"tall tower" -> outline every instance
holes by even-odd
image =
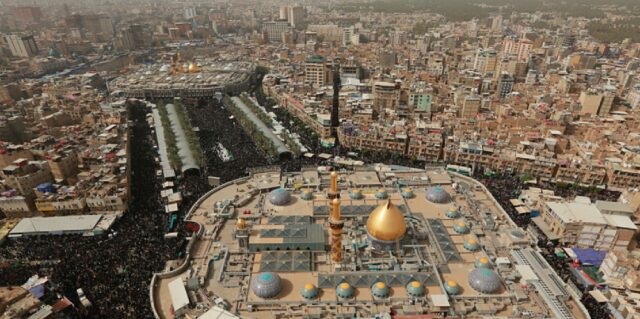
[[[327,198],[331,199],[335,199],[340,197],[340,195],[338,189],[338,182],[337,180],[338,176],[337,172],[333,171],[330,175],[330,187]]]
[[[331,254],[333,262],[342,262],[342,245],[341,240],[344,223],[341,219],[340,206],[340,201],[338,198],[334,198],[331,202],[332,206],[332,211],[329,219],[329,223],[331,230]]]
[[[336,63],[333,68],[333,101],[331,115],[331,119],[332,133],[334,137],[337,137],[337,130],[339,126],[339,94],[341,85],[340,74],[340,65]]]

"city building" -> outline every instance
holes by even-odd
[[[479,96],[473,95],[465,96],[460,113],[460,117],[465,118],[473,118],[479,113],[481,104],[481,100]]]
[[[33,35],[23,35],[14,34],[10,35],[5,35],[4,40],[7,44],[10,50],[11,54],[15,57],[29,58],[33,57],[37,55],[39,51],[37,44]]]
[[[283,33],[288,32],[291,27],[287,20],[279,20],[273,21],[263,22],[262,27],[263,32],[265,32],[269,41],[272,42],[282,42],[283,37]]]
[[[502,72],[498,80],[497,88],[497,92],[500,98],[505,98],[508,94],[512,92],[514,83],[514,80],[512,76],[507,72]]]
[[[593,248],[599,250],[605,250],[626,251],[632,247],[637,228],[628,215],[613,213],[599,209],[597,204],[592,204],[588,198],[582,197],[577,197],[573,202],[558,202],[554,201],[546,202],[542,205],[541,216],[532,219],[537,227],[551,240],[557,240],[565,247]]]
[[[304,65],[305,79],[305,83],[317,87],[321,87],[327,85],[328,81],[327,67],[326,64],[327,62],[325,58],[321,56],[310,56],[306,61]]]
[[[304,7],[297,5],[292,6],[284,6],[280,7],[280,14],[279,16],[280,20],[286,20],[293,28],[300,29],[304,24]]]

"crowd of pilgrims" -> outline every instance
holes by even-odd
[[[102,237],[56,236],[11,240],[0,248],[0,281],[5,285],[21,285],[32,275],[48,276],[52,287],[79,305],[75,289],[82,288],[94,306],[82,313],[81,317],[92,318],[152,318],[148,290],[152,274],[163,269],[167,261],[178,258],[181,249],[185,249],[185,232],[182,228],[182,218],[196,199],[210,188],[205,182],[207,176],[218,176],[223,183],[246,175],[248,168],[279,164],[283,171],[298,171],[305,166],[331,165],[331,163],[316,156],[309,158],[303,157],[282,161],[267,158],[234,119],[230,119],[231,113],[219,102],[214,100],[204,102],[186,104],[193,126],[199,128],[200,142],[207,162],[200,175],[184,176],[177,181],[178,189],[183,192],[184,199],[180,208],[177,238],[165,239],[168,218],[160,194],[162,180],[156,173],[159,165],[149,165],[157,155],[153,147],[153,135],[145,120],[148,110],[140,105],[130,108],[130,116],[133,121],[132,144],[136,145],[132,154],[131,202],[128,212],[115,222],[109,235]],[[526,228],[530,221],[528,217],[518,214],[508,200],[518,197],[524,186],[516,176],[507,174],[493,177],[477,176],[488,188],[517,224]],[[345,156],[352,150],[339,146],[332,149],[323,148],[316,138],[309,138],[307,129],[299,123],[294,123],[285,111],[269,106],[283,125],[292,132],[300,134],[302,142],[313,154],[326,153]],[[383,163],[423,168],[426,163],[385,153],[364,151],[357,154],[357,159],[369,163]],[[615,200],[616,193],[604,191],[587,193],[584,189],[560,188],[555,185],[537,185],[546,189],[554,189],[559,196],[587,195],[593,198]],[[219,142],[235,157],[230,161],[224,162],[215,151]]]
[[[592,201],[598,200],[617,201],[620,195],[619,192],[589,187],[574,187],[573,185],[552,183],[543,181],[538,181],[534,184],[523,183],[521,176],[515,173],[507,173],[487,175],[480,172],[473,177],[485,185],[500,204],[510,216],[513,221],[519,226],[525,229],[529,226],[531,219],[530,214],[519,214],[509,200],[518,198],[522,192],[530,187],[534,187],[546,190],[552,190],[555,195],[571,200],[577,196],[585,196],[591,198]]]
[[[149,294],[149,284],[153,273],[164,269],[166,261],[177,258],[180,249],[184,249],[185,234],[182,230],[177,238],[165,239],[168,216],[164,211],[164,204],[160,196],[162,180],[155,175],[159,165],[149,165],[157,155],[153,148],[151,131],[145,120],[147,110],[138,105],[129,109],[132,121],[132,143],[136,146],[132,154],[131,201],[128,211],[116,221],[108,235],[99,237],[59,236],[31,237],[7,241],[0,249],[0,255],[3,262],[0,266],[0,281],[3,286],[22,285],[33,275],[47,276],[49,280],[48,287],[71,300],[79,311],[74,315],[84,318],[152,318]],[[206,190],[201,177],[190,176],[178,181],[180,189],[191,195],[184,197],[180,215]],[[82,288],[93,306],[86,310],[79,306],[76,288]],[[180,222],[176,229],[182,229]],[[51,261],[44,264],[41,260]]]
[[[551,183],[538,180],[535,185],[523,183],[519,175],[510,173],[491,176],[478,174],[474,177],[483,183],[519,227],[527,229],[531,221],[530,214],[519,214],[511,203],[511,199],[518,198],[524,189],[534,187],[554,191],[555,195],[571,200],[577,196],[588,196],[592,201],[599,200],[615,201],[621,196],[619,192],[588,187],[576,187],[571,185]],[[574,275],[570,270],[573,265],[572,260],[561,254],[556,254],[557,244],[548,240],[542,235],[537,244],[541,249],[542,255],[564,282],[572,282],[583,294],[582,302],[589,312],[592,318],[610,318],[611,314],[607,307],[606,303],[598,303],[588,292],[590,287],[585,287]]]

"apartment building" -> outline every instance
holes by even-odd
[[[624,251],[628,250],[637,231],[637,227],[627,215],[611,214],[603,214],[596,205],[591,203],[589,198],[578,196],[573,202],[544,202],[540,217],[533,219],[535,224],[551,239],[557,239],[562,245],[567,247],[576,246],[582,248],[591,248],[599,250],[611,250]]]
[[[607,167],[608,185],[614,188],[619,189],[628,189],[637,188],[640,184],[640,164],[636,164],[615,162],[608,162]]]
[[[56,183],[62,183],[67,181],[70,179],[75,178],[79,171],[79,166],[78,168],[79,160],[77,154],[72,150],[67,151],[67,152],[50,156],[48,163],[50,167],[51,171]],[[69,184],[73,184],[73,182]]]
[[[263,32],[267,35],[269,42],[282,42],[283,36],[282,38],[283,33],[290,31],[291,27],[287,20],[278,20],[272,21],[263,22],[262,26]]]
[[[328,78],[326,63],[326,58],[315,55],[317,56],[312,56],[307,59],[304,65],[305,77],[305,83],[317,87],[321,87],[327,85],[329,76]]]
[[[36,210],[32,199],[18,194],[13,190],[8,191],[0,193],[0,211],[8,218],[23,218],[36,216],[35,215]]]
[[[398,83],[388,82],[382,81],[378,81],[373,84],[373,107],[376,112],[381,113],[386,109],[395,109],[399,106],[400,100],[400,87]]]
[[[605,165],[589,164],[574,164],[566,162],[562,162],[558,165],[555,177],[556,181],[565,183],[587,185],[592,185],[596,186],[605,185],[607,176],[607,171]]]
[[[18,159],[11,164],[3,168],[0,175],[4,180],[4,183],[8,188],[16,190],[21,195],[32,195],[34,191],[33,190],[37,185],[53,181],[53,177],[47,162],[45,161],[28,161],[25,159]]]

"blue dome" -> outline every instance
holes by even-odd
[[[255,295],[259,297],[264,299],[276,297],[279,294],[282,287],[281,279],[279,275],[275,273],[269,272],[263,272],[265,273],[256,274],[252,279],[251,284],[251,288]]]
[[[376,192],[375,197],[378,199],[385,199],[388,197],[388,193],[387,192],[383,187]]]
[[[448,193],[440,186],[434,186],[436,187],[431,187],[427,189],[427,192],[426,197],[428,201],[439,204],[445,204],[451,202],[452,199],[449,193]]]
[[[282,188],[277,188],[270,192],[268,196],[270,203],[277,206],[283,206],[287,204],[291,201],[291,197],[290,193],[286,190]]]
[[[348,283],[344,282],[340,284],[339,284],[336,289],[336,294],[341,298],[349,298],[353,297],[355,291],[354,288]]]
[[[386,283],[380,281],[373,284],[374,285],[370,288],[372,289],[372,294],[376,297],[381,298],[385,298],[389,296],[389,292],[390,292],[389,286],[385,284]]]
[[[452,295],[457,295],[461,292],[461,288],[459,284],[455,281],[454,280],[450,280],[446,282],[445,281],[444,287],[447,294]]]
[[[355,189],[351,191],[349,195],[351,199],[358,200],[363,198],[363,196],[362,192],[358,189]]]
[[[421,282],[417,281],[411,281],[406,287],[408,294],[413,297],[419,297],[424,295],[425,293],[425,288],[423,284]]]
[[[318,295],[318,289],[315,285],[311,284],[306,284],[301,290],[301,294],[303,298],[308,299],[315,299]]]
[[[445,214],[447,218],[455,219],[460,217],[460,213],[458,209],[455,207],[450,207],[446,212]]]
[[[301,195],[301,198],[304,200],[312,200],[314,197],[313,192],[310,190],[304,190]]]
[[[454,231],[459,234],[465,234],[469,232],[469,228],[463,220],[457,220],[454,225]]]
[[[477,239],[473,238],[471,238],[464,241],[464,248],[469,251],[478,251],[480,248],[480,246]]]
[[[501,280],[497,273],[489,269],[485,268],[476,268],[470,272],[468,279],[470,286],[475,290],[482,293],[495,293],[500,290],[502,285]]]
[[[414,193],[412,189],[413,188],[408,187],[403,189],[402,190],[402,197],[405,198],[412,198],[414,197]]]

